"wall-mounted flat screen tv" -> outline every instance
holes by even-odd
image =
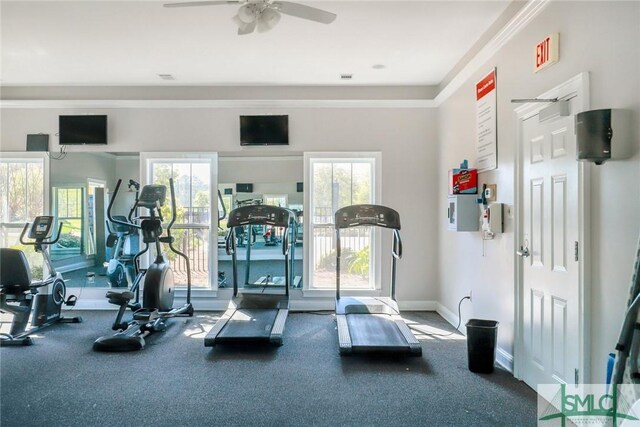
[[[258,115],[256,116],[240,116],[240,137],[242,146],[263,145],[289,145],[288,128],[288,115]]]
[[[59,118],[59,141],[60,145],[93,144],[107,144],[107,115],[61,115]]]

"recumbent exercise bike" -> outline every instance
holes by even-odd
[[[144,185],[128,216],[128,222],[122,221],[110,213],[118,193],[122,180],[118,181],[107,209],[107,215],[111,223],[134,227],[141,231],[144,248],[133,257],[136,274],[134,282],[128,292],[108,291],[106,297],[110,303],[117,305],[119,309],[112,327],[117,333],[111,336],[104,336],[97,339],[93,346],[94,350],[116,352],[142,350],[145,345],[145,337],[153,333],[166,330],[166,319],[181,316],[193,316],[194,311],[191,302],[191,275],[189,259],[184,253],[176,249],[173,244],[175,240],[171,233],[171,229],[176,219],[176,205],[173,179],[169,180],[172,215],[164,237],[162,225],[163,219],[161,210],[166,198],[166,185]],[[187,279],[186,303],[181,307],[173,308],[175,292],[174,275],[168,261],[162,251],[161,243],[166,243],[172,251],[185,260]],[[140,269],[139,258],[149,250],[150,244],[155,244],[156,257],[153,263],[146,269]],[[149,215],[134,218],[134,213],[139,207],[148,209]],[[132,310],[133,316],[130,321],[123,323],[122,319],[127,308]],[[144,278],[142,305],[139,301],[141,282]]]
[[[81,323],[82,317],[64,318],[61,313],[61,305],[74,306],[77,300],[74,295],[65,300],[66,292],[66,286],[61,274],[55,270],[45,247],[56,244],[60,237],[63,222],[60,222],[55,239],[50,234],[54,219],[52,216],[37,216],[32,224],[26,223],[20,235],[20,242],[26,246],[33,246],[36,253],[42,254],[44,263],[43,267],[48,273],[48,277],[38,281],[33,281],[30,266],[23,250],[7,248],[0,248],[0,311],[10,313],[13,317],[9,334],[0,333],[0,346],[32,345],[32,341],[30,335],[43,328],[56,323]],[[26,231],[29,230],[28,238],[34,241],[25,240]],[[26,329],[31,318],[31,328]],[[42,288],[46,288],[42,293],[38,290]]]

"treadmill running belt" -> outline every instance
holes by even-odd
[[[258,339],[263,338],[267,340],[270,338],[271,330],[278,312],[278,309],[237,309],[217,337],[220,341],[229,340]]]
[[[353,347],[361,347],[387,349],[395,347],[408,348],[409,345],[391,317],[387,315],[357,314],[350,314],[346,316]]]

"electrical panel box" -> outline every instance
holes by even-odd
[[[448,198],[448,229],[455,231],[464,232],[479,231],[479,210],[477,202],[477,195],[450,195]]]

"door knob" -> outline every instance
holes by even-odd
[[[530,255],[529,249],[526,247],[522,246],[519,248],[521,249],[516,252],[517,254],[518,255],[524,258],[529,257]]]

